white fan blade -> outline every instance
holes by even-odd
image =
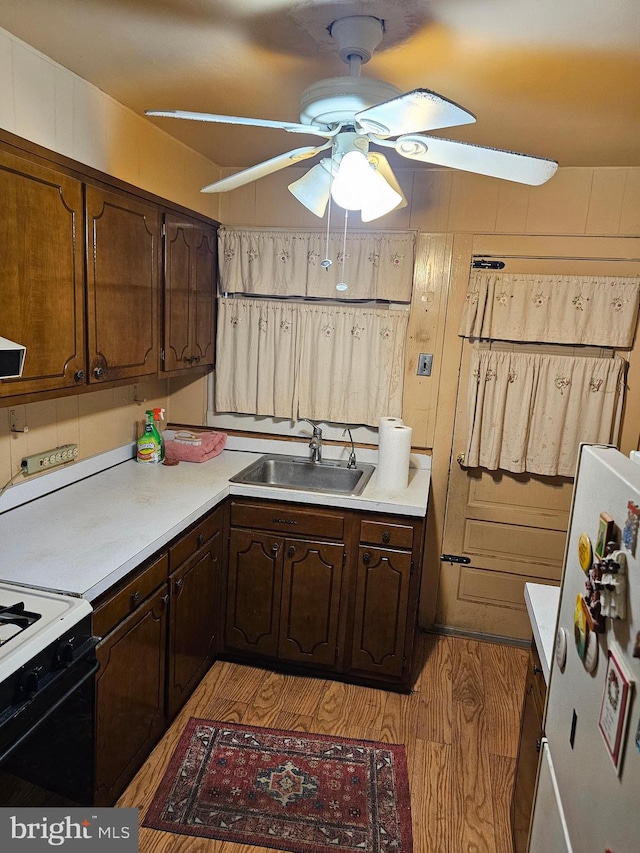
[[[144,115],[160,117],[165,117],[207,122],[232,124],[280,129],[290,132],[301,133],[328,138],[334,136],[337,131],[296,123],[262,119],[258,119],[178,110],[146,110]]]
[[[384,102],[363,110],[355,115],[356,122],[364,131],[386,137],[421,131],[468,124],[476,121],[475,116],[455,103],[428,89],[416,89]]]
[[[223,192],[232,190],[282,169],[297,162],[310,158],[314,156],[332,145],[330,141],[319,147],[307,146],[292,150],[236,173],[202,188],[201,192]]]
[[[393,142],[378,139],[375,143],[391,147],[406,158],[531,185],[539,185],[544,183],[554,175],[558,167],[557,162],[546,158],[539,158],[524,154],[429,136],[405,135]]]

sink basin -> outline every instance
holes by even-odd
[[[312,462],[307,458],[273,454],[268,454],[262,456],[238,474],[230,478],[230,482],[252,485],[260,485],[298,491],[307,491],[340,494],[353,496],[360,495],[375,469],[373,465],[360,463],[354,468],[348,468],[346,461],[324,460],[320,462]]]

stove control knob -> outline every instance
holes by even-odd
[[[71,664],[74,659],[74,648],[73,643],[69,641],[65,641],[58,649],[56,657],[59,663],[64,666]]]
[[[39,678],[42,667],[38,667],[26,672],[21,683],[21,692],[30,697],[36,694],[39,688]]]

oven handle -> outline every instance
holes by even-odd
[[[99,661],[95,660],[90,670],[80,678],[74,682],[72,686],[49,707],[47,709],[35,724],[31,725],[28,730],[18,737],[0,756],[0,763],[10,756],[16,750],[20,747],[23,742],[33,734],[52,714],[56,712],[63,703],[78,689],[88,680],[94,676],[100,667]]]

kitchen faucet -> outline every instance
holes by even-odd
[[[355,448],[350,427],[346,428],[343,432],[343,437],[347,432],[351,443],[351,450],[348,461],[347,468],[351,469],[356,467],[357,463],[356,459]]]
[[[320,462],[322,458],[322,430],[316,423],[306,418],[302,418],[313,427],[313,434],[309,446],[311,450],[311,462]]]

